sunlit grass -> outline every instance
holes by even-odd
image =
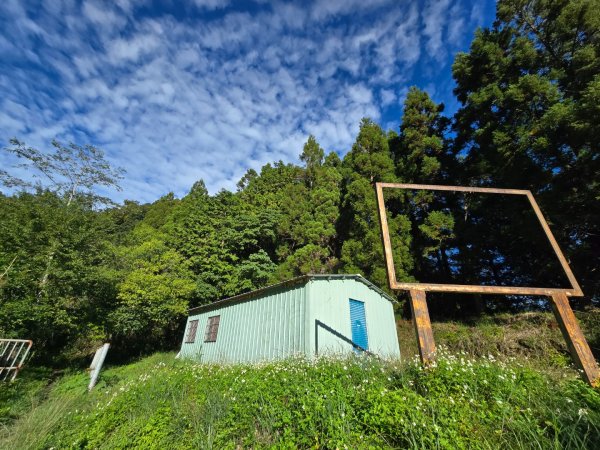
[[[202,365],[174,359],[172,354],[158,354],[134,364],[107,369],[96,389],[90,394],[85,392],[87,378],[83,374],[67,376],[55,384],[47,399],[17,420],[0,436],[0,448],[244,448],[280,447],[361,448],[373,447],[461,448],[600,448],[600,394],[574,378],[553,378],[528,367],[527,361],[516,359],[499,361],[492,355],[475,358],[464,353],[450,353],[441,347],[436,365],[424,371],[416,360],[384,362],[369,358],[326,358],[311,360],[294,358],[283,361],[251,365]]]

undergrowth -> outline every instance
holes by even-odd
[[[423,371],[415,360],[404,364],[360,358],[306,360],[297,359],[254,365],[201,365],[174,359],[173,354],[158,354],[131,365],[106,369],[95,391],[86,393],[87,378],[85,374],[67,375],[54,383],[44,399],[0,432],[0,448],[12,449],[173,448],[398,448],[600,448],[600,393],[571,377],[550,377],[517,360],[498,361],[492,356],[473,358],[464,353],[452,354],[442,349],[436,366]]]
[[[507,313],[483,316],[463,321],[431,321],[436,343],[442,343],[454,353],[463,352],[478,357],[491,354],[498,358],[516,357],[522,359],[526,358],[529,364],[539,369],[559,376],[563,374],[574,375],[570,355],[554,315],[550,312],[541,311],[516,314]],[[597,360],[600,360],[600,308],[595,308],[587,311],[576,311],[576,315],[583,332]],[[418,354],[412,321],[397,318],[398,337],[404,358]]]

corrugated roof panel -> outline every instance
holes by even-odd
[[[261,298],[266,294],[281,288],[287,288],[299,285],[303,285],[313,279],[354,279],[361,282],[377,292],[392,302],[396,302],[396,300],[359,274],[309,274],[259,289],[220,300],[209,304],[196,307],[189,310],[189,314],[199,313],[205,311],[216,309],[228,304],[234,304]]]

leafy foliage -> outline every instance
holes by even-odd
[[[341,250],[342,271],[348,273],[361,273],[374,282],[382,286],[386,285],[386,276],[374,187],[376,182],[397,182],[394,164],[387,137],[381,128],[370,120],[364,119],[361,124],[360,132],[352,149],[344,158],[342,167],[345,187],[343,193],[342,208],[340,220],[340,232],[343,242]],[[397,278],[401,280],[409,278],[409,272],[412,267],[413,261],[408,248],[410,241],[410,224],[405,216],[400,215],[389,219],[390,233],[396,237],[393,243],[394,260],[400,264],[397,268]]]
[[[353,144],[343,158],[322,148],[314,136],[309,136],[299,155],[300,165],[275,162],[245,173],[234,192],[222,191],[211,196],[200,179],[181,200],[170,193],[145,206],[127,200],[122,206],[107,203],[98,188],[116,187],[123,173],[109,165],[101,149],[53,141],[49,151],[36,150],[13,138],[4,150],[36,173],[35,183],[27,183],[7,168],[0,172],[0,181],[14,190],[0,198],[0,335],[34,338],[38,357],[61,363],[87,357],[98,343],[110,338],[125,358],[151,349],[176,347],[186,309],[307,273],[360,273],[381,287],[387,286],[374,186],[376,182],[460,184],[532,189],[587,295],[580,307],[599,300],[600,286],[596,273],[600,260],[599,160],[600,86],[599,10],[597,1],[500,0],[495,25],[477,32],[468,53],[458,54],[453,67],[459,110],[452,118],[423,91],[413,86],[407,93],[397,131],[386,131],[366,117]],[[564,282],[537,222],[526,214],[531,208],[512,199],[385,190],[385,198],[397,280],[485,284],[562,286]],[[448,317],[507,309],[540,308],[536,298],[512,298],[501,303],[475,298],[445,298],[442,306],[432,294],[432,313]]]
[[[4,170],[0,170],[0,182],[10,187],[46,189],[56,193],[59,197],[64,198],[68,205],[73,201],[76,195],[84,195],[94,202],[113,204],[108,198],[98,195],[95,190],[95,186],[118,187],[118,181],[123,178],[123,169],[113,169],[105,159],[103,151],[91,145],[82,146],[72,143],[66,146],[55,140],[52,141],[53,151],[45,152],[28,146],[23,142],[16,139],[10,139],[11,146],[3,149],[24,161],[19,167],[29,169],[35,169],[33,176],[45,180],[35,184],[13,176]]]
[[[167,341],[170,333],[178,331],[178,320],[187,313],[189,299],[196,288],[186,260],[174,250],[167,247],[162,234],[142,224],[135,232],[141,238],[138,245],[121,250],[127,274],[118,285],[117,304],[109,314],[108,320],[114,339],[130,349],[137,347],[149,349],[159,347]]]
[[[598,393],[577,379],[551,379],[517,362],[498,362],[492,357],[474,359],[462,354],[455,355],[443,353],[436,367],[424,371],[416,361],[404,365],[360,358],[307,360],[295,359],[259,365],[200,365],[174,360],[172,354],[154,356],[135,364],[106,370],[93,392],[85,393],[86,377],[82,374],[67,376],[55,383],[44,402],[25,413],[9,428],[0,433],[0,446],[11,448],[165,448],[264,448],[268,447],[377,448],[595,448],[600,442],[600,398]]]
[[[277,278],[282,279],[309,273],[325,273],[334,271],[338,263],[336,256],[336,223],[339,216],[341,176],[337,167],[326,161],[324,152],[313,136],[310,136],[299,158],[305,163],[303,177],[286,187],[284,194],[287,201],[282,203],[281,218],[278,229],[278,239],[281,243],[277,250],[277,255],[284,260],[277,273]]]
[[[457,84],[455,93],[462,105],[455,117],[456,150],[468,149],[464,158],[462,180],[469,184],[531,189],[550,218],[558,239],[567,249],[585,290],[592,298],[597,297],[599,279],[593,272],[598,263],[600,245],[598,195],[600,170],[597,145],[598,139],[599,110],[589,102],[598,95],[600,71],[600,44],[598,40],[600,17],[597,0],[559,1],[506,0],[498,3],[496,21],[493,28],[478,31],[468,53],[458,55],[452,70]]]

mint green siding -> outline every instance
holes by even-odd
[[[226,306],[189,317],[181,350],[181,356],[194,358],[204,362],[250,362],[281,358],[305,352],[305,328],[304,324],[306,300],[303,285],[271,292],[248,301]],[[203,342],[208,318],[220,314],[220,322],[216,342]],[[190,320],[198,320],[197,336],[193,344],[185,343]]]
[[[283,284],[200,308],[189,316],[183,338],[181,356],[205,362],[251,362],[283,358],[299,354],[310,356],[316,354],[352,352],[352,345],[341,339],[339,335],[352,340],[349,299],[364,301],[369,350],[385,358],[400,357],[392,304],[380,291],[358,276],[333,275],[329,277],[321,276],[308,276]],[[219,327],[216,342],[203,342],[209,317],[220,315]],[[197,333],[194,343],[185,343],[191,320],[198,320]],[[335,331],[331,332],[316,326],[318,320]]]
[[[399,358],[400,354],[392,303],[378,292],[365,284],[358,282],[353,279],[334,279],[328,280],[319,279],[308,282],[309,296],[309,322],[321,321],[345,337],[351,338],[352,334],[350,315],[350,299],[364,302],[367,328],[369,351],[385,358]],[[314,350],[318,340],[318,354],[344,353],[352,351],[352,346],[334,334],[319,326],[318,337],[311,333],[309,346]]]

